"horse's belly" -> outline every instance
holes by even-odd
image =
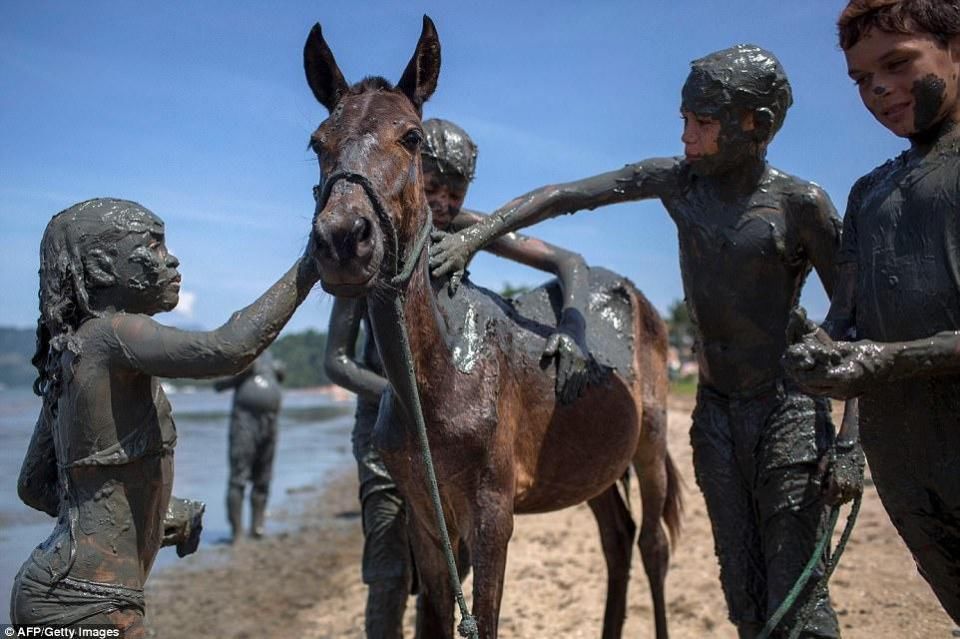
[[[514,510],[518,513],[548,512],[572,506],[597,496],[622,477],[631,463],[639,442],[639,428],[632,428],[628,425],[618,432],[591,433],[591,423],[580,423],[575,426],[582,430],[579,437],[558,438],[556,443],[546,440],[540,455],[530,463],[519,463],[516,470]]]

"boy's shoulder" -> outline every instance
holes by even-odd
[[[879,185],[886,183],[892,174],[903,169],[908,164],[910,156],[909,149],[895,157],[887,160],[882,164],[876,167],[866,174],[858,178],[851,189],[851,196],[857,196],[866,192]]]
[[[815,182],[798,177],[780,170],[770,165],[762,187],[771,191],[782,193],[785,200],[790,203],[819,206],[830,203],[830,198],[823,188]]]

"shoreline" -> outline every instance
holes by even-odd
[[[246,541],[239,547],[216,547],[214,561],[203,561],[195,568],[170,566],[152,577],[147,586],[147,623],[152,637],[171,639],[187,636],[279,639],[293,636],[317,639],[362,637],[366,589],[359,576],[363,543],[354,467],[331,471],[327,482],[310,495],[304,495],[304,509],[279,533],[258,541]],[[596,525],[588,507],[583,504],[558,512],[517,517],[509,551],[500,625],[501,638],[556,637],[594,637],[600,634],[606,578]],[[917,571],[910,554],[894,530],[873,487],[868,480],[858,523],[829,588],[845,639],[950,637],[954,627]],[[693,398],[670,398],[669,447],[684,480],[685,511],[683,532],[671,558],[666,590],[670,631],[674,639],[736,639],[736,630],[727,620],[709,521],[693,475],[688,432]],[[634,550],[624,636],[653,636],[652,606],[638,551]],[[406,636],[413,637],[414,601],[410,598],[405,623]],[[632,482],[632,507],[637,518],[639,503],[636,482]],[[468,577],[464,587],[469,603],[472,581]],[[841,529],[847,511],[841,513]]]
[[[245,539],[235,545],[220,545],[206,550],[206,556],[188,566],[166,565],[148,581],[146,589],[147,610],[146,621],[150,637],[176,639],[183,637],[279,637],[301,636],[291,623],[303,611],[317,605],[336,591],[345,579],[358,581],[362,541],[354,470],[353,466],[332,471],[326,480],[310,496],[302,495],[305,502],[301,511],[291,516],[298,520],[285,522],[280,533],[269,534],[272,518],[267,519],[268,535],[259,540]]]

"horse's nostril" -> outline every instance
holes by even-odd
[[[365,242],[371,237],[372,226],[369,220],[361,216],[356,219],[352,228],[352,233],[355,239],[358,244]]]
[[[322,233],[314,231],[313,236],[313,240],[314,250],[317,255],[321,257],[330,257],[330,245],[324,238]]]

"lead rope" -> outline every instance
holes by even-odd
[[[826,528],[811,557],[785,599],[766,623],[757,639],[768,639],[787,613],[796,603],[802,591],[808,582],[819,560],[826,555],[824,574],[810,591],[807,599],[797,615],[787,639],[797,639],[812,615],[819,596],[824,592],[846,546],[855,524],[863,496],[859,495],[853,500],[846,524],[836,548],[832,554],[827,550],[839,517],[840,506],[832,507]]]
[[[394,300],[394,309],[399,319],[402,350],[410,395],[408,405],[412,407],[416,424],[422,462],[426,471],[428,487],[433,505],[437,528],[440,536],[451,582],[461,614],[461,620],[457,628],[459,634],[466,639],[479,639],[476,619],[470,614],[463,593],[444,516],[414,369],[413,359],[406,328],[404,308],[405,288],[413,273],[432,230],[432,219],[430,211],[426,211],[426,222],[401,272],[399,265],[399,244],[396,229],[369,180],[360,174],[345,172],[339,172],[332,175],[325,183],[317,203],[317,212],[321,211],[329,196],[334,183],[340,180],[346,180],[361,186],[370,200],[382,229],[389,240],[391,251],[392,272],[397,274],[388,281],[396,293]]]

